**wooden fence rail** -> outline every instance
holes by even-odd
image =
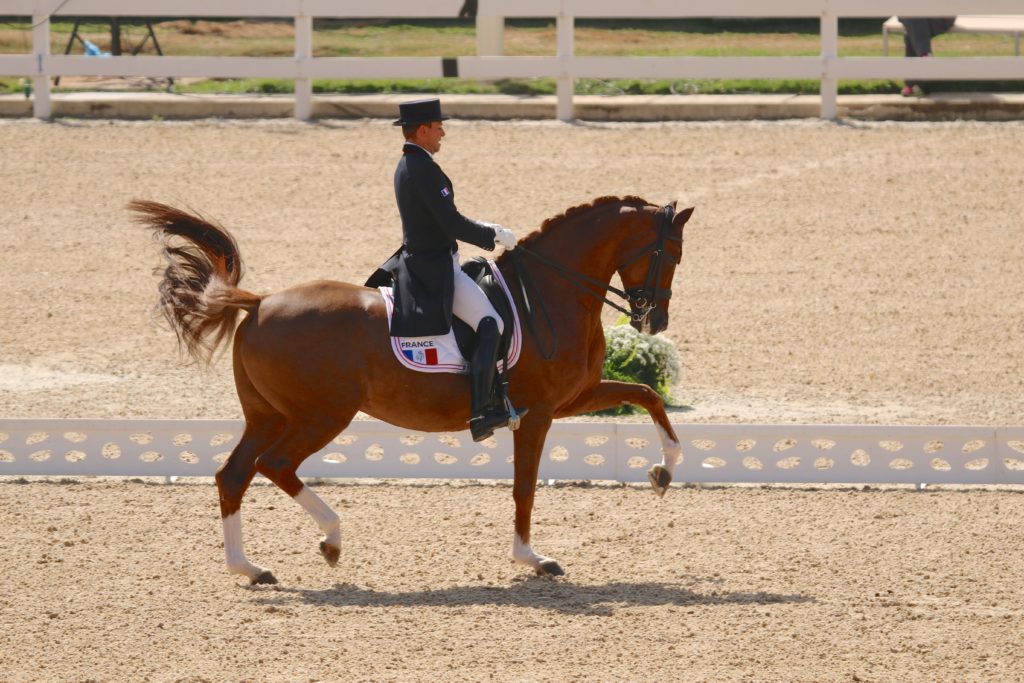
[[[451,57],[313,57],[313,19],[318,18],[455,18],[462,0],[380,0],[374,3],[357,0],[161,0],[0,0],[0,15],[32,16],[32,54],[0,55],[0,74],[34,77],[34,116],[45,119],[51,116],[51,78],[72,75],[173,77],[191,76],[227,78],[272,77],[295,79],[295,117],[306,120],[312,113],[313,78],[430,78],[453,76],[482,79],[550,77],[557,81],[557,118],[572,120],[574,83],[577,78],[794,78],[820,80],[822,118],[836,118],[838,80],[892,78],[982,80],[1024,79],[1024,57],[945,58],[925,60],[896,57],[839,57],[838,52],[839,17],[921,16],[990,13],[1024,15],[1023,0],[775,0],[769,3],[750,0],[638,0],[629,4],[618,0],[479,0],[477,56]],[[54,16],[195,17],[291,17],[295,32],[293,57],[92,57],[50,55],[50,21]],[[592,57],[575,55],[574,36],[576,18],[684,18],[689,17],[815,17],[820,20],[821,50],[817,56],[745,57]],[[556,54],[544,57],[502,56],[504,18],[555,17],[557,38]]]

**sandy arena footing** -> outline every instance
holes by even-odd
[[[316,487],[341,518],[343,554],[333,570],[318,556],[316,526],[300,507],[264,481],[250,489],[243,508],[248,553],[282,579],[278,587],[247,588],[225,572],[216,491],[209,480],[163,485],[140,481],[29,481],[0,477],[0,630],[0,681],[636,681],[1024,681],[1023,495],[1020,491],[765,487],[675,488],[659,500],[646,487],[584,486],[542,487],[537,496],[533,546],[563,563],[567,577],[541,581],[510,562],[513,502],[508,484],[363,482]],[[453,180],[462,212],[504,224],[521,236],[567,208],[603,195],[634,195],[696,207],[675,281],[668,331],[684,362],[673,421],[721,422],[1020,425],[1024,378],[1024,245],[1016,228],[1024,214],[1023,123],[736,122],[623,124],[451,121],[439,160]],[[151,319],[160,260],[156,247],[123,209],[135,197],[188,206],[227,225],[239,240],[250,290],[267,291],[322,277],[360,282],[397,246],[400,235],[391,182],[401,140],[388,120],[132,122],[62,118],[52,122],[0,120],[0,293],[0,414],[9,417],[240,418],[227,359],[207,371],[181,366],[172,334]]]

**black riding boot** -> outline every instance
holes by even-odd
[[[471,357],[471,403],[472,415],[470,426],[473,440],[477,442],[486,439],[492,435],[494,430],[508,425],[511,416],[505,406],[495,406],[492,401],[492,396],[500,336],[496,321],[491,317],[485,317],[480,322],[477,331],[476,346]]]

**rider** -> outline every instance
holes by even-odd
[[[508,425],[511,416],[507,407],[493,405],[491,399],[503,322],[479,286],[460,269],[457,241],[462,241],[490,251],[498,244],[509,250],[516,248],[517,240],[511,231],[496,224],[466,218],[455,208],[453,184],[434,160],[445,134],[440,102],[435,98],[406,102],[399,105],[400,117],[393,125],[402,127],[405,143],[394,177],[395,194],[403,229],[403,246],[380,268],[393,276],[396,300],[390,335],[408,337],[442,335],[450,330],[454,314],[477,332],[476,344],[471,359],[471,430],[474,441],[485,440],[497,429]]]

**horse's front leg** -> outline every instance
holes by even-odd
[[[678,438],[665,412],[663,399],[647,385],[603,380],[589,390],[584,392],[570,405],[559,411],[557,417],[563,417],[601,410],[625,404],[639,405],[647,410],[655,424],[660,439],[663,459],[661,463],[653,466],[648,471],[648,477],[652,487],[659,496],[664,496],[671,482],[675,466],[682,458],[682,448]]]
[[[540,461],[546,436],[551,424],[551,417],[541,415],[534,409],[519,429],[514,432],[514,477],[513,496],[515,503],[515,534],[512,553],[514,561],[530,566],[540,575],[561,576],[564,572],[556,560],[535,553],[530,545],[531,519]]]

